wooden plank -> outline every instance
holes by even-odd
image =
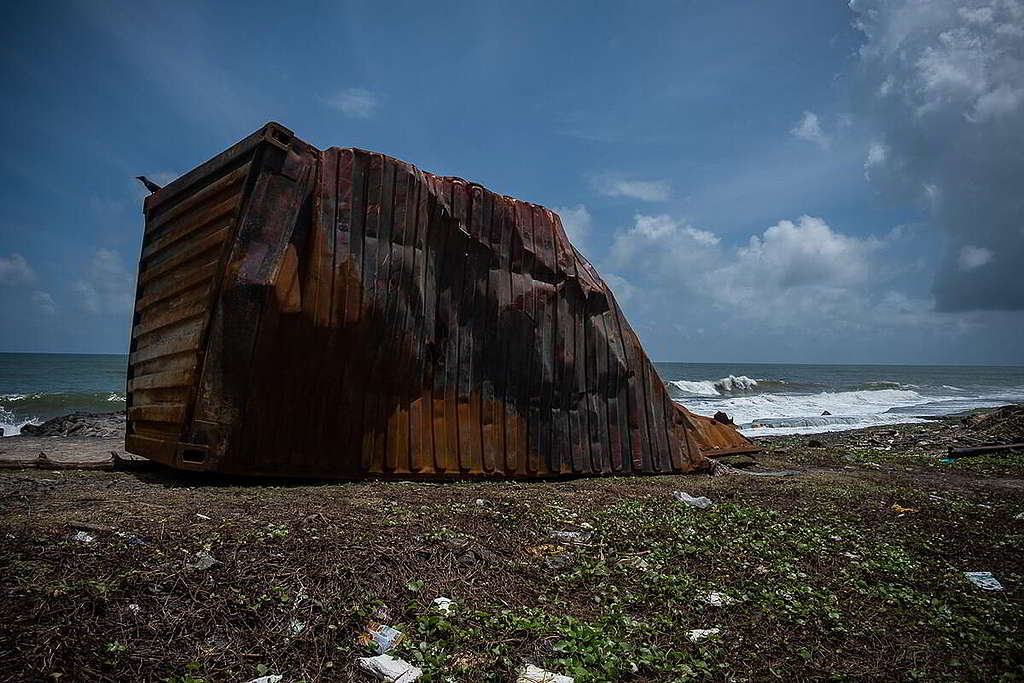
[[[135,339],[189,319],[207,315],[209,311],[209,300],[205,297],[192,297],[192,301],[178,302],[168,302],[149,309],[139,315],[139,323],[133,326],[132,338]]]
[[[219,264],[218,259],[213,258],[206,263],[200,265],[189,271],[179,271],[145,288],[140,288],[134,311],[142,311],[165,299],[169,298],[192,288],[201,286],[209,287],[218,269]]]
[[[194,371],[190,370],[176,370],[139,376],[137,376],[127,381],[127,390],[130,392],[149,389],[173,387],[182,387],[191,385],[194,378]]]
[[[457,443],[450,440],[451,429],[448,423],[448,407],[446,396],[448,390],[447,373],[450,352],[448,330],[450,326],[451,306],[450,275],[453,270],[449,244],[451,233],[444,196],[445,189],[437,178],[428,175],[427,180],[431,196],[431,213],[430,250],[428,254],[427,281],[434,285],[433,308],[434,323],[430,328],[429,342],[432,382],[431,391],[432,403],[431,408],[435,472],[457,471]]]
[[[184,249],[188,250],[190,243],[199,239],[207,233],[234,224],[241,199],[240,193],[229,196],[223,201],[196,214],[184,214],[157,235],[148,236],[144,242],[141,260],[145,267],[150,267]]]
[[[479,393],[482,440],[481,454],[484,472],[491,473],[502,466],[504,461],[504,415],[497,395],[499,388],[495,386],[503,380],[505,360],[498,351],[500,347],[497,335],[501,281],[499,252],[501,247],[500,216],[495,214],[501,210],[496,206],[498,199],[492,193],[482,192],[480,212],[480,239],[485,249],[480,270],[481,278],[475,315],[484,322],[483,328],[478,334],[481,343],[477,359],[480,370]]]
[[[418,297],[418,307],[412,321],[416,343],[415,357],[418,361],[416,365],[415,386],[420,390],[411,407],[410,442],[411,461],[410,468],[413,472],[433,469],[434,460],[432,414],[432,374],[433,370],[432,355],[428,353],[428,345],[431,341],[434,322],[431,310],[435,291],[427,285],[428,271],[428,246],[430,242],[430,191],[423,174],[416,169],[414,182],[417,189],[413,273],[415,293]]]
[[[557,294],[553,284],[556,261],[550,213],[538,206],[531,206],[534,240],[536,251],[535,267],[538,273],[535,283],[538,347],[538,355],[540,390],[539,401],[539,427],[537,449],[539,464],[539,471],[558,472],[558,465],[552,458],[552,445],[556,420],[553,414],[553,398],[556,373],[555,340],[555,313]]]
[[[342,379],[342,399],[335,414],[341,426],[338,447],[345,450],[356,449],[362,441],[362,407],[365,364],[362,357],[366,351],[364,341],[362,311],[365,229],[365,213],[369,164],[369,155],[352,150],[340,150],[339,155],[339,223],[341,227],[340,243],[344,244],[347,237],[347,248],[341,247],[343,260],[340,272],[335,275],[343,280],[343,312],[341,333],[338,338],[337,361],[345,364]],[[361,472],[361,458],[350,467],[342,468],[347,472]]]
[[[382,191],[384,179],[384,163],[381,155],[371,154],[367,179],[366,212],[364,228],[363,283],[364,288],[361,317],[367,326],[378,323],[377,294],[378,273],[380,261],[381,241],[379,236],[381,217]],[[377,426],[374,422],[376,415],[376,404],[378,397],[375,392],[363,391],[363,414],[361,438],[361,465],[364,472],[379,471],[379,465],[375,462]],[[364,374],[361,386],[366,387],[368,376]],[[371,360],[368,372],[371,378],[374,366]],[[374,345],[378,339],[366,340]],[[377,348],[370,348],[370,353],[374,354]]]
[[[382,360],[383,417],[386,421],[387,437],[386,460],[389,471],[409,471],[409,442],[408,407],[401,398],[404,388],[399,386],[399,382],[406,381],[409,371],[407,360],[410,354],[406,352],[407,330],[405,326],[406,301],[409,295],[406,274],[411,270],[407,264],[406,245],[410,219],[410,187],[411,176],[404,164],[394,162],[392,166],[394,170],[394,200],[391,225],[390,258],[387,289],[388,293],[387,317],[384,326],[388,333],[381,348],[385,350]]]
[[[456,374],[457,432],[459,447],[459,468],[464,472],[479,471],[480,445],[480,434],[479,425],[473,422],[470,403],[473,386],[473,364],[472,307],[475,291],[476,265],[475,252],[468,234],[472,220],[470,213],[472,197],[465,181],[455,180],[452,184],[452,209],[459,231],[455,235],[462,257],[462,276],[453,295],[459,313],[458,324],[454,331],[457,337],[458,357]]]
[[[162,277],[167,273],[182,266],[187,266],[190,270],[192,264],[197,262],[204,263],[203,256],[210,252],[221,249],[231,230],[230,226],[226,226],[189,245],[188,249],[176,254],[169,258],[142,270],[139,278],[144,287],[157,278]]]
[[[184,404],[165,404],[163,405],[154,405],[134,406],[128,409],[128,419],[160,422],[175,423],[181,422],[184,416],[185,408]]]
[[[194,352],[196,347],[196,340],[191,338],[173,338],[155,342],[150,345],[129,353],[129,365],[137,365],[161,357],[188,352]]]

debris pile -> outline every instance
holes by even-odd
[[[1024,405],[1009,405],[993,410],[992,412],[975,415],[965,418],[964,423],[979,440],[992,443],[1017,443],[1024,442]]]
[[[101,413],[75,412],[70,414],[53,418],[38,425],[27,424],[21,427],[20,435],[41,437],[60,436],[114,438],[123,437],[125,429],[125,412]]]

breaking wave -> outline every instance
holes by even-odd
[[[126,399],[123,393],[105,392],[83,393],[18,393],[0,394],[0,426],[4,431],[4,436],[17,436],[25,424],[38,424],[49,418],[77,411],[99,413],[117,411],[124,408]]]

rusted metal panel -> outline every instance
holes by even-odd
[[[268,126],[148,198],[129,370],[127,450],[182,468],[265,475],[458,477],[465,476],[547,477],[584,474],[685,472],[708,467],[707,454],[756,450],[731,426],[696,416],[673,403],[613,296],[592,265],[569,242],[558,217],[545,208],[500,195],[463,179],[435,176],[388,157],[356,149],[316,150],[276,123]]]

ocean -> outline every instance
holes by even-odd
[[[694,412],[709,416],[720,410],[731,416],[744,433],[752,436],[833,431],[908,422],[980,408],[1024,402],[1024,366],[937,366],[662,363],[655,364],[672,397]],[[22,425],[75,411],[105,412],[125,409],[126,355],[22,354],[0,353],[0,424],[6,436],[16,435]]]

